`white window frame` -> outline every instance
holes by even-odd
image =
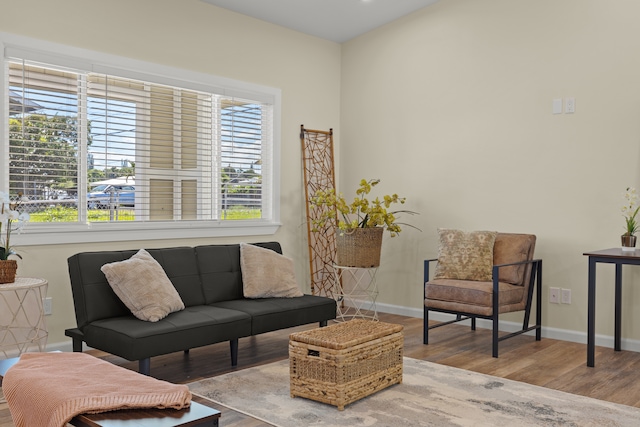
[[[14,243],[21,246],[72,243],[215,237],[225,237],[275,234],[280,225],[280,186],[281,90],[274,88],[169,66],[152,63],[0,32],[0,47],[2,51],[0,73],[0,158],[0,189],[9,189],[9,174],[4,165],[8,164],[9,148],[9,132],[8,123],[5,119],[8,106],[6,63],[7,52],[16,53],[23,58],[45,63],[62,64],[80,69],[148,81],[151,75],[154,82],[204,91],[214,91],[223,95],[264,101],[273,104],[273,138],[272,151],[264,154],[270,158],[273,169],[270,174],[271,180],[266,186],[263,194],[264,206],[271,209],[265,219],[228,221],[218,220],[138,222],[134,221],[102,223],[30,223],[13,238]],[[87,180],[81,176],[79,180]]]

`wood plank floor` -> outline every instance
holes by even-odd
[[[381,313],[380,320],[403,325],[405,334],[405,356],[465,369],[622,404],[640,407],[640,353],[626,351],[614,352],[612,348],[596,347],[596,365],[593,369],[586,366],[586,345],[544,338],[537,343],[532,336],[518,336],[500,343],[500,358],[491,358],[491,339],[489,330],[479,329],[474,332],[468,326],[457,324],[435,329],[430,332],[430,345],[422,345],[422,319]],[[189,354],[177,353],[151,358],[151,374],[157,378],[176,383],[187,383],[231,371],[228,342],[191,350]],[[310,329],[317,325],[308,325],[240,340],[238,370],[288,358],[288,336],[292,332]],[[229,427],[253,427],[270,425],[228,409],[209,404],[222,412],[221,425]],[[137,370],[137,362],[129,362],[123,359],[97,351],[90,351],[95,355],[127,368]],[[8,407],[4,402],[0,407],[0,427],[13,427]]]

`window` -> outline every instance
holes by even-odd
[[[278,221],[276,158],[277,153],[275,120],[279,98],[276,91],[239,91],[206,81],[180,80],[184,70],[171,70],[173,75],[168,76],[88,63],[83,60],[70,61],[67,57],[43,56],[26,49],[5,47],[3,98],[9,137],[1,169],[7,171],[0,180],[14,197],[21,195],[29,200],[22,205],[32,214],[27,230],[46,232],[56,231],[147,230],[174,228],[204,228],[208,230],[225,229],[223,235],[266,234],[254,228],[266,224],[272,233]],[[197,76],[204,80],[216,79],[211,76]],[[96,72],[100,67],[110,72]]]

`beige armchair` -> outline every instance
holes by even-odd
[[[467,233],[457,230],[439,229],[440,245],[438,259],[424,260],[424,344],[428,344],[428,333],[430,329],[469,319],[471,320],[471,329],[476,330],[476,318],[492,320],[492,356],[498,358],[498,342],[535,329],[536,340],[541,340],[541,315],[542,259],[533,259],[536,239],[536,235],[488,232],[475,232]],[[499,336],[499,314],[524,311],[522,329],[515,332]],[[456,315],[454,320],[429,325],[429,311],[448,313]],[[534,289],[536,289],[536,301],[535,324],[529,325]],[[434,277],[430,278],[429,264],[436,261]]]

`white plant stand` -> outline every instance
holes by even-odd
[[[4,355],[5,359],[13,357],[29,351],[45,351],[48,335],[44,316],[43,301],[47,293],[48,283],[45,279],[21,277],[16,277],[15,282],[0,285],[0,355]]]
[[[376,276],[379,267],[364,268],[333,265],[334,271],[334,295],[337,301],[337,312],[336,321],[341,322],[358,318],[373,320],[378,321],[376,302],[378,292]]]

